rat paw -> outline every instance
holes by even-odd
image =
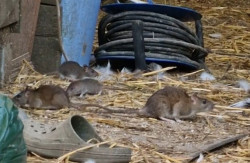
[[[184,121],[179,119],[180,118],[175,118],[175,121],[178,123],[184,123]]]
[[[84,98],[85,97],[83,93],[81,93],[79,97],[82,98]]]
[[[160,117],[158,118],[171,124],[177,123],[175,122],[177,121],[170,119],[169,119],[162,117]]]

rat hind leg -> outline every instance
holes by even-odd
[[[174,123],[173,116],[170,114],[172,114],[171,111],[171,107],[169,103],[170,102],[167,102],[164,100],[160,101],[156,104],[156,105],[153,110],[153,114],[158,118],[167,122]]]
[[[83,98],[88,92],[88,91],[84,89],[85,90],[81,90],[83,91],[81,92],[79,97]]]
[[[173,114],[172,115],[174,119],[179,120],[181,117],[181,110],[185,110],[183,108],[187,106],[183,105],[183,103],[181,102],[176,103],[173,107]]]
[[[36,98],[36,99],[31,100],[30,105],[30,107],[37,108],[43,108],[43,103],[41,99]]]
[[[180,120],[181,119],[186,119],[191,117],[192,116],[189,109],[187,107],[189,106],[186,106],[183,102],[179,102],[175,104],[173,108],[173,117],[176,121],[180,123],[184,121]]]
[[[42,100],[38,99],[34,99],[36,100],[33,100],[30,106],[34,108],[47,109],[58,109],[56,107],[51,105],[47,103],[43,103]]]
[[[59,93],[54,95],[52,100],[51,102],[51,106],[55,107],[53,108],[55,109],[59,109],[63,107],[68,107],[69,105],[69,99],[63,94]]]
[[[175,104],[171,110],[170,105],[165,105],[163,106],[167,108],[163,109],[162,108],[162,112],[164,111],[166,112],[161,114],[165,116],[162,117],[158,117],[162,120],[167,121],[171,123],[177,122],[179,123],[184,122],[180,120],[181,116],[180,118],[180,113],[181,109],[179,108],[182,108],[182,104],[183,103],[179,102]]]

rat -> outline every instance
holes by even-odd
[[[140,116],[160,119],[166,121],[170,121],[173,119],[177,121],[181,119],[184,119],[193,118],[197,112],[205,112],[210,111],[212,110],[214,106],[213,102],[212,102],[208,100],[197,96],[197,93],[195,93],[190,96],[185,92],[187,91],[179,87],[166,86],[166,87],[157,91],[151,96],[148,99],[145,105],[142,109],[138,110],[130,110],[132,111],[124,110],[107,110],[108,112],[117,113],[135,113]]]
[[[80,80],[72,82],[68,87],[66,91],[69,96],[81,95],[79,96],[82,97],[84,96],[82,95],[89,94],[101,94],[103,86],[99,81],[92,79],[82,79],[84,80]]]
[[[71,61],[65,61],[59,68],[59,74],[62,79],[66,78],[67,79],[75,81],[76,80],[80,80],[85,78],[89,78],[98,76],[98,73],[93,69],[89,67],[84,65],[82,68],[77,62]]]
[[[65,61],[59,68],[59,74],[62,79],[63,78],[65,78],[71,80],[77,80],[82,79],[86,77],[94,77],[98,76],[98,73],[93,69],[87,66],[83,65],[83,67],[80,66],[77,62],[71,61],[70,62],[69,58],[64,49],[62,39],[62,28],[61,19],[62,21],[61,14],[60,4],[59,0],[56,0],[57,18],[58,35],[59,45],[63,56],[65,60]],[[52,72],[47,74],[50,75],[58,74],[57,72]]]
[[[53,85],[41,85],[40,87],[36,89],[32,89],[28,87],[26,87],[26,89],[20,92],[20,93],[13,97],[13,101],[16,105],[21,106],[23,106],[27,104],[30,105],[28,106],[34,108],[53,109],[59,109],[65,106],[69,106],[69,104],[70,102],[67,94],[61,87]]]
[[[112,110],[108,108],[97,104],[85,104],[71,103],[67,94],[64,90],[64,89],[59,86],[53,85],[42,85],[37,88],[38,89],[33,89],[28,87],[24,90],[19,93],[15,96],[13,98],[13,102],[18,106],[23,106],[27,105],[30,107],[34,108],[49,109],[53,110],[58,109],[60,109],[64,107],[75,107],[78,109],[81,107],[97,107],[102,108],[106,110]]]
[[[88,78],[85,79],[76,81],[71,82],[71,83],[68,87],[66,91],[71,98],[71,96],[80,95],[80,97],[83,97],[83,95],[88,94],[94,95],[95,94],[101,94],[103,90],[103,89],[120,90],[127,90],[129,89],[117,88],[113,87],[105,86],[98,81],[94,79]]]
[[[185,119],[194,117],[196,113],[201,112],[205,112],[210,111],[213,109],[214,105],[212,102],[206,99],[197,96],[197,93],[195,93],[190,96],[185,92],[187,91],[179,87],[178,87],[167,86],[162,89],[159,90],[152,95],[148,100],[143,108],[140,113],[154,118],[158,118],[162,120],[173,119],[177,120],[181,119]]]

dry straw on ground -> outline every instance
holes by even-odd
[[[199,12],[203,15],[203,27],[205,46],[212,50],[206,60],[208,67],[217,79],[214,81],[201,82],[198,78],[202,70],[191,73],[166,73],[165,77],[161,80],[157,80],[154,74],[141,75],[136,77],[130,74],[125,75],[121,74],[114,75],[111,80],[104,81],[104,85],[115,86],[125,88],[130,88],[126,91],[116,90],[106,90],[106,93],[102,95],[87,96],[83,99],[76,97],[70,100],[74,102],[91,103],[97,103],[109,107],[124,107],[132,109],[138,109],[142,107],[150,95],[155,91],[167,85],[180,86],[188,90],[189,93],[193,92],[197,92],[202,96],[206,97],[211,100],[217,105],[213,112],[199,114],[196,119],[179,124],[169,124],[165,122],[149,118],[139,118],[134,115],[122,114],[108,114],[102,111],[98,108],[86,108],[80,111],[73,108],[65,108],[56,111],[34,110],[27,110],[28,114],[37,119],[46,122],[51,122],[62,121],[71,115],[78,114],[83,116],[89,120],[102,138],[133,149],[132,163],[141,162],[181,162],[188,158],[188,154],[202,147],[205,142],[210,141],[215,141],[221,138],[242,133],[249,133],[250,125],[250,110],[246,109],[228,107],[229,105],[250,96],[244,90],[235,87],[236,81],[240,79],[250,80],[250,1],[237,1],[229,0],[225,1],[205,0],[173,1],[175,0],[155,0],[157,3],[191,7]],[[4,92],[11,96],[28,86],[37,87],[42,84],[55,84],[66,88],[70,82],[61,80],[55,77],[42,75],[34,71],[32,67],[29,63],[24,61],[23,67],[18,77],[14,83],[6,86]],[[205,156],[203,162],[250,162],[250,136],[241,139],[236,143],[212,152],[204,152]],[[48,159],[42,158],[34,154],[30,154],[28,158],[28,162],[56,162],[59,160]],[[214,38],[212,34],[222,35],[220,38]]]

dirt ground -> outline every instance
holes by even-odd
[[[197,92],[202,96],[211,100],[217,105],[212,112],[200,114],[193,120],[186,120],[179,123],[169,123],[150,118],[140,118],[134,115],[124,114],[109,114],[97,108],[87,108],[81,111],[71,108],[65,108],[56,111],[36,110],[27,110],[28,114],[42,121],[49,122],[63,121],[72,115],[77,114],[84,116],[95,128],[100,136],[105,140],[109,140],[133,149],[132,163],[141,162],[153,162],[157,163],[164,162],[181,162],[188,158],[192,153],[203,148],[206,144],[210,144],[224,138],[243,133],[249,133],[250,127],[250,110],[246,109],[231,109],[229,105],[250,96],[247,92],[234,86],[239,79],[245,79],[250,83],[250,1],[246,0],[188,0],[184,1],[180,0],[155,0],[154,2],[162,4],[191,7],[199,12],[203,15],[202,21],[203,25],[204,40],[205,47],[212,51],[206,59],[206,63],[211,72],[215,77],[216,81],[199,81],[200,72],[192,74],[176,73],[166,73],[162,80],[158,80],[153,76],[144,77],[146,76],[133,77],[132,75],[116,74],[111,76],[109,80],[104,81],[104,85],[122,86],[133,88],[133,90],[124,91],[118,90],[106,90],[105,94],[92,96],[88,95],[83,99],[79,97],[75,97],[71,99],[74,102],[91,103],[96,103],[110,107],[125,107],[139,109],[144,105],[148,97],[155,91],[167,85],[180,86],[186,89],[188,93]],[[250,161],[250,137],[246,136],[237,142],[218,149],[212,152],[204,151],[204,158],[203,162],[239,162],[241,163]],[[24,68],[15,82],[5,88],[3,92],[11,96],[24,88],[26,84],[36,87],[42,84],[57,84],[66,88],[69,82],[58,79],[48,76],[44,76],[32,71],[28,64],[24,63]],[[45,159],[29,153],[28,162],[56,162],[56,159]],[[221,38],[215,38],[212,34],[221,34]]]

